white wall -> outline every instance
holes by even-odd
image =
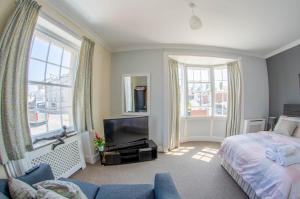
[[[150,129],[150,136],[159,146],[166,145],[167,131],[167,114],[166,116],[168,101],[165,93],[168,89],[168,85],[165,84],[167,78],[166,61],[166,57],[171,54],[176,55],[188,55],[211,56],[235,59],[240,59],[242,70],[242,74],[244,78],[243,88],[244,92],[244,119],[266,117],[268,114],[268,81],[266,64],[265,59],[246,55],[239,52],[229,52],[220,48],[209,49],[180,50],[176,49],[168,49],[167,51],[162,49],[148,50],[140,50],[112,53],[111,87],[112,91],[111,113],[115,115],[121,114],[121,75],[128,73],[151,73],[151,106]],[[214,120],[204,119],[187,119],[183,124],[181,133],[183,140],[221,140],[225,135],[225,120],[219,119]],[[213,121],[214,124],[211,133],[209,128]]]

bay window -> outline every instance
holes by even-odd
[[[179,82],[181,97],[181,115],[188,117],[212,117],[217,116],[222,117],[226,117],[227,113],[227,98],[228,90],[227,69],[226,65],[216,66],[193,66],[179,65]]]

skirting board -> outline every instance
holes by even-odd
[[[85,162],[91,164],[95,164],[100,158],[98,153],[96,154],[95,154],[91,156],[87,156],[83,157],[85,158]]]
[[[215,142],[221,142],[225,139],[221,137],[207,136],[190,136],[188,137],[181,138],[180,142],[182,143],[194,141],[200,141]]]

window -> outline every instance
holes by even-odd
[[[228,90],[227,73],[227,66],[210,67],[212,66],[203,67],[205,66],[180,66],[179,69],[179,82],[181,94],[181,111],[186,113],[180,115],[184,115],[194,117],[201,117],[218,116],[225,117],[227,114],[227,94]],[[184,103],[186,108],[184,108]]]
[[[78,53],[78,49],[75,48],[67,42],[63,35],[59,36],[42,27],[39,21],[33,36],[29,60],[28,83],[28,100],[27,104],[28,112],[28,117],[31,135],[34,138],[40,137],[51,134],[57,133],[61,131],[63,125],[67,126],[69,130],[73,129],[73,117],[72,109],[73,89],[75,78]]]

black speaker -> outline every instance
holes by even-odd
[[[103,164],[104,163],[107,165],[111,165],[120,164],[121,162],[121,157],[119,152],[115,151],[111,152],[104,152],[104,160]]]
[[[139,161],[149,161],[153,159],[152,156],[152,148],[141,148],[143,149],[139,149]]]

